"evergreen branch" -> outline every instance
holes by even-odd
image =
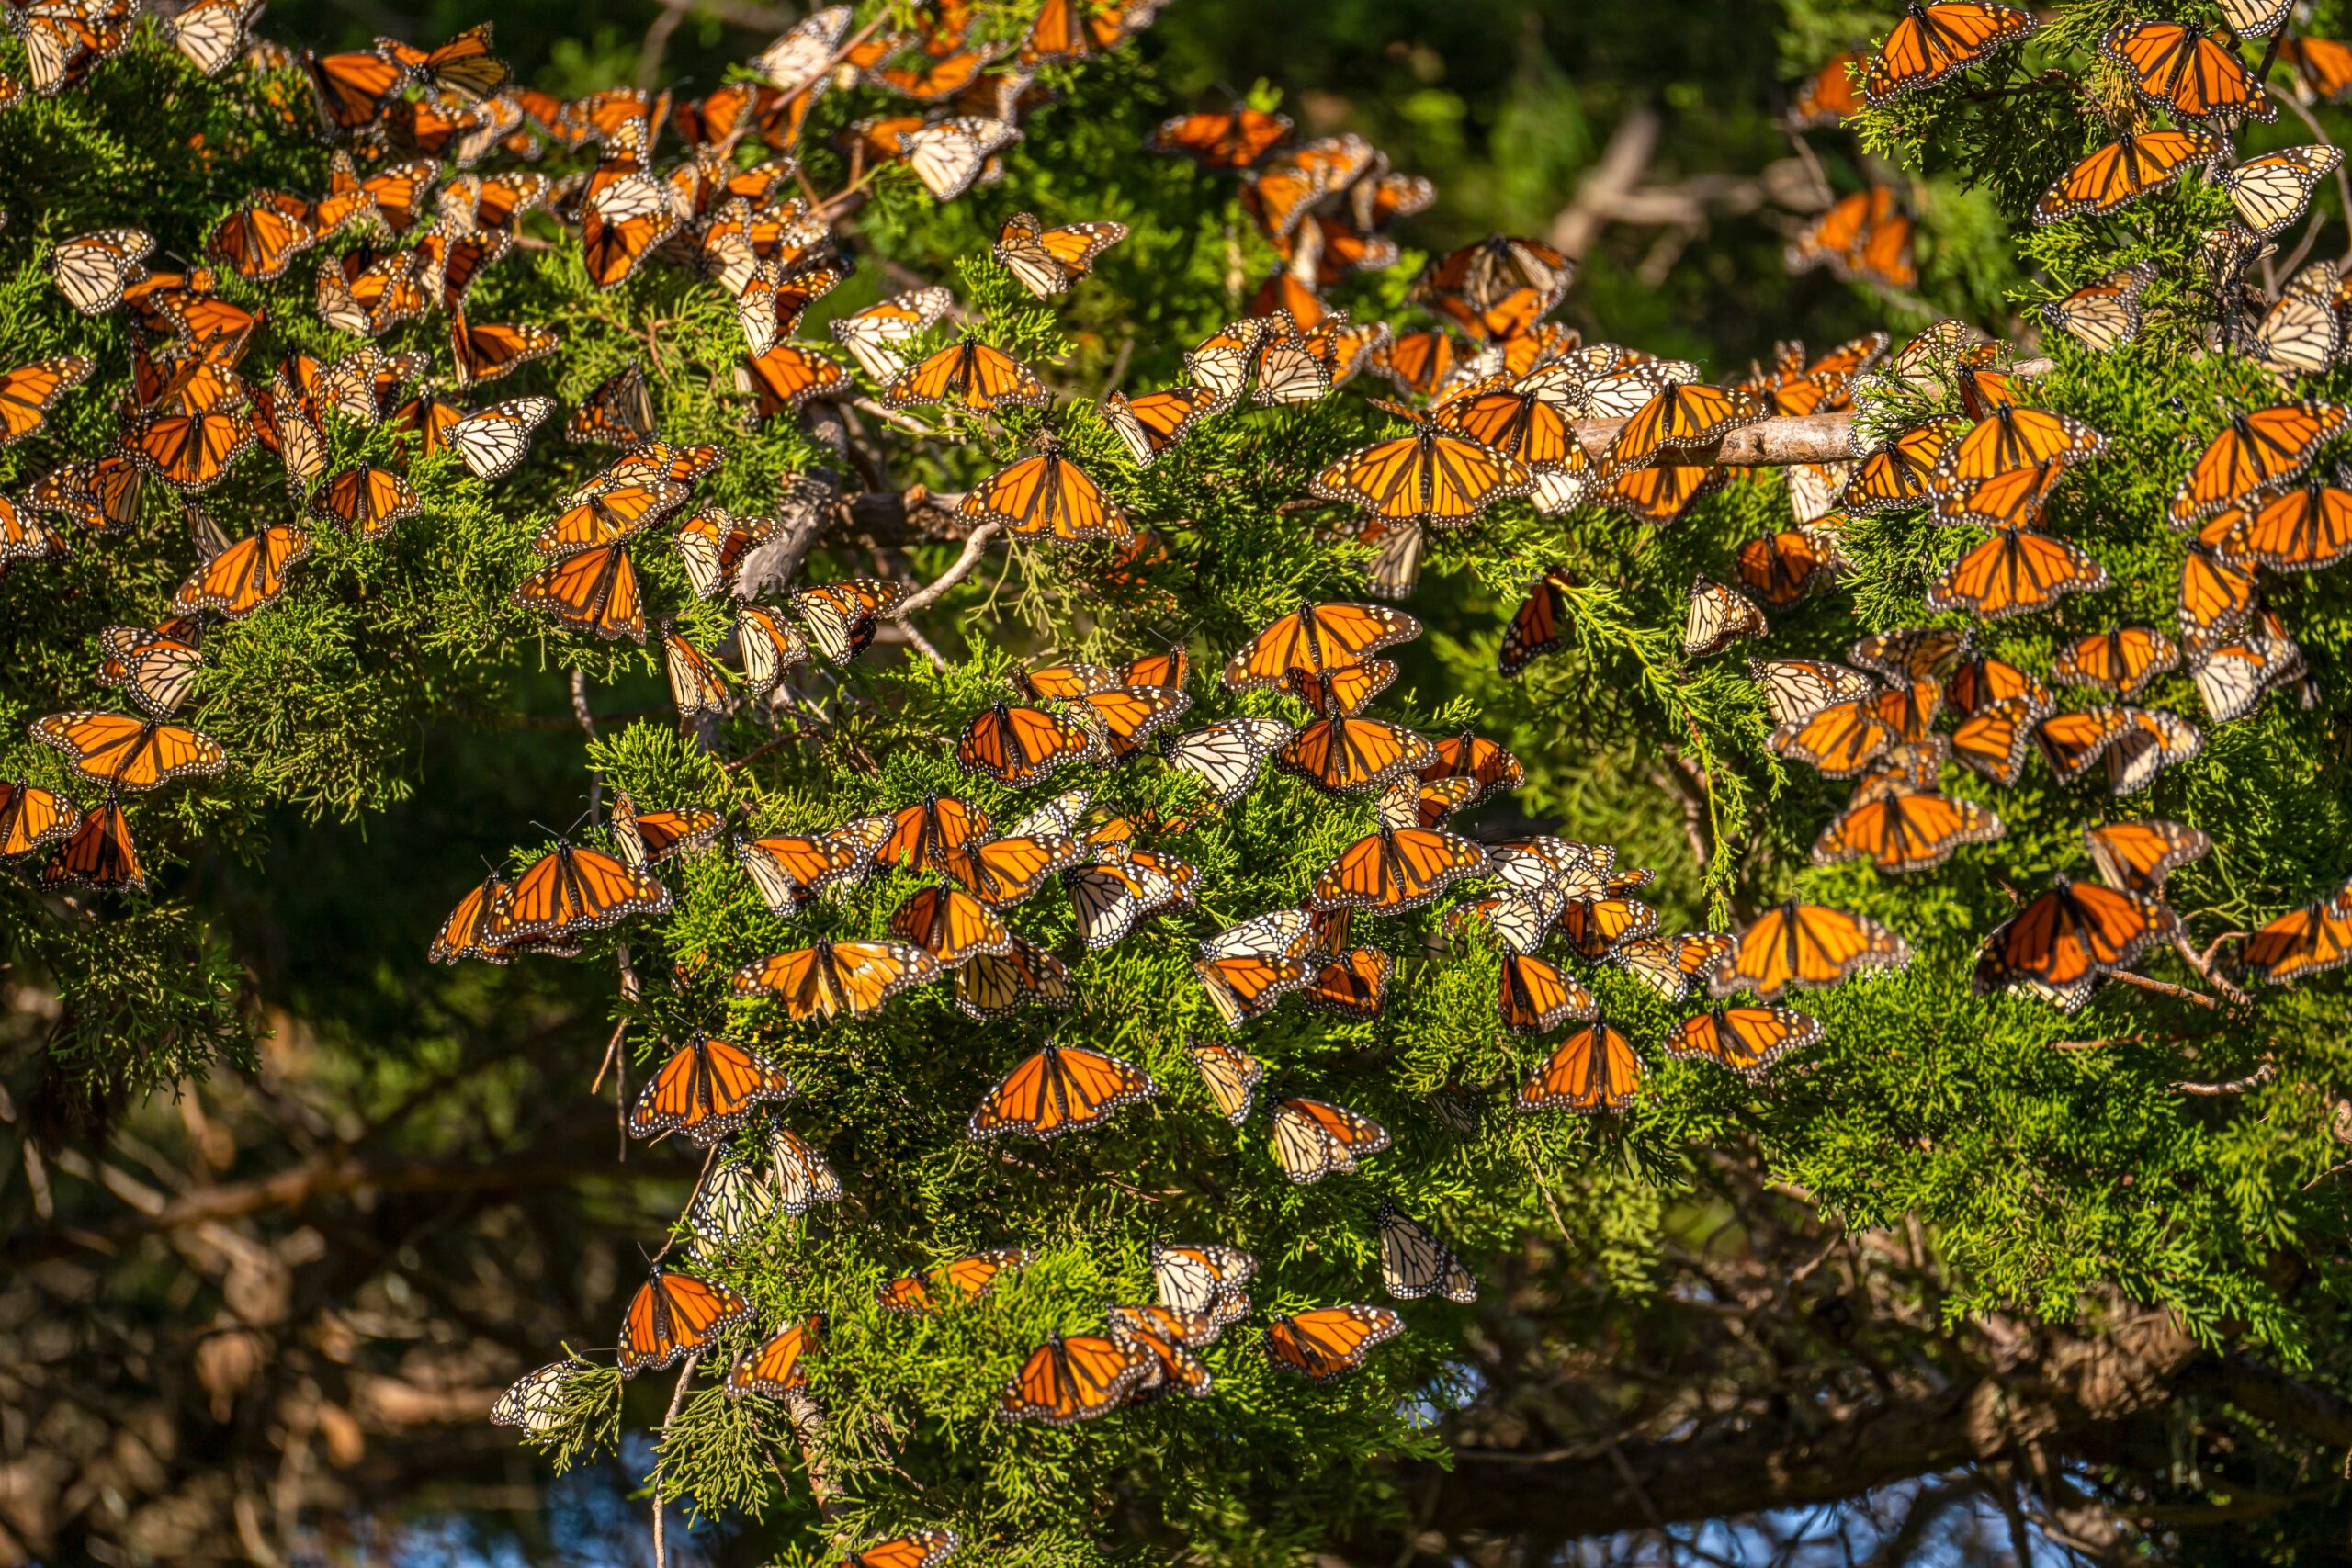
[[[2222,1010],[2222,1004],[2211,997],[2192,989],[2123,970],[2106,971],[2109,978],[2143,989],[2184,999],[2213,1010]]]

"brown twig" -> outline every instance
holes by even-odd
[[[2175,1081],[2170,1086],[2176,1092],[2200,1097],[2221,1097],[2240,1094],[2268,1082],[2276,1076],[2276,1063],[2266,1055],[2261,1066],[2252,1073],[2237,1078],[2218,1083],[2205,1083],[2190,1081]]]
[[[665,1501],[661,1492],[662,1455],[658,1449],[652,1479],[652,1541],[654,1568],[666,1568]],[[686,1390],[697,1368],[700,1352],[686,1357],[662,1423],[662,1431],[665,1443],[670,1427],[682,1407]]]
[[[2189,988],[2121,970],[2107,971],[2111,979],[2140,988],[2181,998],[2216,1011],[2222,1010],[2222,1004],[2213,998]]]

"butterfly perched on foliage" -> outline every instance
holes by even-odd
[[[1533,474],[1515,457],[1507,457],[1465,435],[1451,432],[1405,406],[1374,399],[1373,406],[1413,423],[1411,434],[1362,446],[1322,469],[1308,485],[1310,493],[1323,500],[1351,502],[1388,521],[1417,520],[1440,527],[1463,526],[1498,501],[1526,493],[1534,485]]]
[[[1050,1139],[1099,1125],[1119,1109],[1155,1097],[1159,1088],[1141,1067],[1114,1056],[1082,1047],[1048,1044],[1016,1066],[984,1100],[969,1120],[969,1136],[981,1142],[1011,1133],[1035,1139]]]
[[[952,1305],[970,1303],[987,1295],[1004,1270],[1022,1269],[1035,1259],[1029,1249],[1015,1247],[986,1250],[960,1257],[924,1274],[912,1274],[893,1279],[877,1289],[877,1304],[886,1312],[901,1314],[933,1314]]]
[[[1064,292],[1090,271],[1093,263],[1105,251],[1126,237],[1127,226],[1114,221],[1090,222],[1046,228],[1033,213],[1021,212],[1005,220],[993,249],[996,255],[1031,294],[1042,299]]]
[[[2223,144],[2212,132],[2194,127],[2121,133],[2116,141],[2085,157],[2050,186],[2032,209],[2033,221],[2041,225],[2079,215],[2107,213],[2219,157]]]
[[[689,1274],[663,1269],[657,1265],[631,1301],[624,1319],[619,1342],[619,1366],[624,1378],[643,1371],[663,1369],[684,1356],[700,1354],[713,1344],[719,1330],[752,1314],[750,1303],[729,1287]]]
[[[706,1147],[747,1123],[763,1102],[788,1100],[796,1091],[788,1075],[755,1053],[724,1040],[700,1034],[662,1064],[643,1089],[628,1122],[632,1136],[646,1137],[678,1130],[698,1147]]]
[[[2039,24],[2030,13],[2015,7],[1973,0],[1939,4],[1921,4],[1912,1],[1872,60],[1862,85],[1865,100],[1872,106],[1884,105],[1900,96],[1932,86],[1989,56],[1997,47],[2031,36]]]
[[[1369,1350],[1403,1332],[1403,1318],[1390,1308],[1350,1303],[1271,1318],[1265,1331],[1264,1348],[1272,1364],[1321,1384],[1360,1369]]]
[[[1477,1282],[1453,1252],[1424,1226],[1398,1210],[1393,1201],[1384,1197],[1374,1213],[1374,1224],[1380,1245],[1381,1271],[1384,1286],[1394,1298],[1412,1300],[1438,1294],[1464,1305],[1477,1299]]]
[[[783,1003],[789,1017],[797,1020],[871,1013],[907,988],[940,979],[946,972],[933,955],[912,943],[899,941],[819,942],[815,945],[756,960],[735,972],[731,985],[738,995],[770,995]]]
[[[1119,1407],[1153,1370],[1149,1352],[1114,1338],[1092,1336],[1053,1337],[1033,1352],[1000,1398],[1000,1413],[1010,1419],[1035,1420],[1049,1426],[1065,1426],[1101,1416]]]
[[[1900,937],[1871,919],[1828,907],[1791,900],[1761,913],[1738,934],[1734,951],[1715,966],[1710,979],[1711,991],[1721,998],[1747,989],[1769,1004],[1789,988],[1819,988],[1835,986],[1864,967],[1901,968],[1909,963],[1910,950]]]
[[[2083,1007],[2104,975],[2132,967],[2150,943],[2167,940],[2178,930],[2177,917],[2165,906],[2146,895],[2075,882],[2059,875],[2050,890],[2027,904],[1986,938],[1972,983],[1979,995],[2002,987],[2026,990],[2070,1013]]]

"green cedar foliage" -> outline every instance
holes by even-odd
[[[1359,926],[1398,964],[1386,1012],[1345,1024],[1287,1005],[1244,1033],[1275,1095],[1325,1096],[1378,1119],[1396,1140],[1358,1176],[1294,1186],[1272,1163],[1263,1117],[1229,1128],[1188,1061],[1187,1043],[1226,1034],[1190,969],[1196,938],[1303,897],[1317,868],[1372,824],[1369,802],[1335,803],[1273,772],[1228,812],[1155,762],[1083,776],[1107,807],[1195,821],[1157,845],[1200,868],[1199,898],[1105,953],[1072,959],[1076,1006],[976,1026],[934,986],[865,1021],[799,1025],[728,984],[739,965],[816,938],[871,937],[924,878],[888,873],[790,921],[773,917],[724,852],[666,871],[673,911],[588,939],[580,971],[639,977],[612,1005],[637,1080],[698,1029],[752,1044],[789,1067],[800,1094],[781,1116],[838,1168],[850,1196],[711,1250],[676,1246],[756,1305],[724,1351],[811,1312],[828,1322],[808,1391],[827,1423],[814,1439],[772,1404],[718,1393],[715,1354],[660,1438],[655,1488],[700,1512],[753,1518],[795,1562],[899,1528],[946,1523],[1009,1565],[1109,1562],[1125,1541],[1230,1562],[1278,1562],[1404,1512],[1386,1462],[1444,1453],[1435,1417],[1473,1393],[1460,1361],[1469,1313],[1426,1302],[1361,1373],[1317,1389],[1271,1369],[1254,1342],[1262,1314],[1379,1297],[1373,1201],[1387,1194],[1478,1263],[1562,1245],[1631,1301],[1653,1291],[1670,1208],[1692,1196],[1693,1151],[1730,1145],[1856,1229],[1921,1220],[1954,1271],[1940,1308],[2072,1315],[2103,1284],[2171,1309],[2204,1336],[2331,1367],[2339,1348],[2313,1330],[2341,1282],[2335,1112],[2352,1054],[2340,981],[2270,993],[2231,1010],[2111,986],[2081,1015],[1969,990],[1977,944],[2052,873],[2083,871],[2082,828],[2129,814],[2198,823],[2216,849],[2172,884],[2197,945],[2333,889],[2348,870],[2341,743],[2352,610],[2338,573],[2267,583],[2319,685],[2316,713],[2276,695],[2129,803],[2030,767],[2014,791],[1949,782],[2000,811],[2008,836],[1914,879],[1808,865],[1804,850],[1844,793],[1770,754],[1762,704],[1732,657],[1689,661],[1679,637],[1689,582],[1788,517],[1783,479],[1758,470],[1658,530],[1599,509],[1544,519],[1519,502],[1432,545],[1414,610],[1433,626],[1377,711],[1435,735],[1470,722],[1526,761],[1528,787],[1486,812],[1487,837],[1533,822],[1658,868],[1662,930],[1724,929],[1792,893],[1877,917],[1911,942],[1910,968],[1797,999],[1828,1037],[1759,1085],[1656,1049],[1679,1013],[1607,965],[1585,977],[1650,1063],[1642,1100],[1620,1118],[1518,1118],[1508,1099],[1552,1045],[1499,1032],[1492,946],[1442,937],[1439,909]],[[243,1060],[260,1030],[208,917],[180,897],[192,863],[234,858],[269,877],[300,875],[287,847],[317,823],[352,833],[419,784],[435,724],[561,716],[577,671],[603,719],[574,775],[486,830],[523,866],[599,795],[728,811],[747,832],[810,831],[945,791],[1012,821],[1037,802],[958,773],[952,738],[1033,656],[1119,660],[1181,643],[1194,654],[1193,724],[1288,705],[1214,686],[1222,656],[1299,599],[1359,597],[1362,550],[1322,543],[1295,502],[1322,465],[1389,426],[1355,397],[1223,417],[1139,473],[1090,407],[1107,387],[1158,388],[1276,265],[1219,178],[1136,151],[1169,99],[1132,50],[1049,79],[999,183],[941,208],[899,170],[875,177],[855,227],[873,255],[953,287],[985,334],[1067,394],[1052,413],[912,416],[932,436],[864,424],[895,486],[963,491],[1051,427],[1165,551],[1107,579],[1108,549],[1014,546],[922,617],[945,662],[876,653],[818,682],[794,716],[739,709],[695,737],[663,714],[656,652],[564,635],[507,602],[552,502],[612,456],[541,432],[517,477],[486,486],[447,459],[413,466],[424,515],[365,546],[322,525],[283,604],[212,634],[189,720],[229,748],[230,773],[142,799],[133,816],[157,897],[56,900],[15,871],[5,881],[6,962],[62,1000],[43,1073],[96,1103]],[[2025,231],[2032,198],[2099,130],[2041,70],[2120,13],[2091,4],[1951,89],[1863,117],[1859,145],[1929,180],[1924,292],[1992,321],[2140,257],[2165,267],[2140,344],[2095,358],[2060,339],[2036,399],[2105,431],[2110,455],[2068,475],[2050,524],[2105,563],[2115,587],[1979,633],[1978,649],[2042,672],[2062,640],[2120,625],[2168,626],[2183,549],[2162,503],[2223,412],[2274,395],[2243,362],[2202,356],[2196,236],[2222,214],[2216,194],[2188,184],[2104,219]],[[101,367],[40,440],[0,455],[0,486],[107,446],[126,360],[119,322],[75,317],[40,265],[47,243],[107,223],[139,222],[182,257],[249,187],[322,191],[326,162],[289,75],[201,80],[147,36],[86,88],[1,114],[0,361],[88,351]],[[729,372],[741,346],[724,297],[661,265],[602,293],[560,241],[490,273],[469,313],[555,327],[564,351],[494,388],[578,399],[631,361],[649,374],[665,437],[729,447],[699,498],[746,513],[769,509],[781,477],[839,460],[787,419],[751,428]],[[1252,1319],[1204,1354],[1217,1387],[1060,1432],[995,1418],[1003,1382],[1046,1335],[1092,1331],[1109,1303],[1150,1299],[1149,1244],[1221,1239],[1258,1257]],[[23,736],[41,713],[116,704],[90,677],[98,627],[155,616],[193,558],[174,504],[153,490],[138,535],[0,576],[0,774],[69,789],[62,760]],[[1852,527],[1845,583],[1774,619],[1765,655],[1834,657],[1861,633],[1923,622],[1922,592],[1965,539],[1901,513]],[[1095,1133],[1046,1144],[970,1141],[965,1121],[992,1083],[1051,1036],[1140,1063],[1160,1091]],[[1072,297],[1039,305],[986,252],[1002,219],[1021,209],[1131,229]],[[981,1301],[917,1319],[882,1314],[877,1286],[977,1248],[1021,1244],[1037,1255]],[[1570,569],[1566,651],[1508,682],[1494,672],[1499,628],[1532,576]],[[707,651],[727,627],[650,536],[635,550],[650,604]],[[271,346],[346,351],[308,309],[309,258],[276,288],[223,287],[270,310]],[[624,1386],[599,1372],[546,1447],[567,1461],[616,1443]],[[287,513],[274,468],[252,458],[204,502],[236,535]],[[820,190],[847,177],[830,139],[857,110],[833,94],[809,121],[805,170]],[[1400,322],[1415,253],[1337,301]],[[870,265],[812,312],[800,335],[900,286]],[[1012,921],[1040,945],[1073,953],[1068,906],[1048,893]],[[334,463],[397,460],[390,435],[331,422]],[[834,540],[809,563],[810,582],[868,570],[865,552]],[[2244,1095],[2184,1098],[2175,1082],[2241,1078],[2272,1071]],[[423,931],[382,963],[391,987],[423,963]],[[2199,715],[2184,674],[2143,700]],[[1476,1106],[1467,1134],[1430,1111],[1440,1091]],[[445,355],[430,320],[384,341]],[[2292,1301],[2275,1283],[2289,1254],[2313,1273]],[[911,553],[926,580],[956,554],[945,542]],[[1855,39],[1807,11],[1797,39]],[[808,1479],[812,1455],[834,1493],[820,1519]]]

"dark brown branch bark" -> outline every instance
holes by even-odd
[[[1529,1533],[1545,1520],[1558,1540],[1654,1527],[1653,1510],[1670,1523],[1837,1502],[1872,1488],[1987,1461],[2132,1418],[2171,1399],[2203,1352],[2166,1314],[2144,1312],[2120,1317],[2101,1336],[2016,1337],[2016,1345],[1986,1376],[1934,1396],[1880,1404],[1827,1430],[1818,1430],[1802,1415],[1684,1441],[1620,1442],[1613,1456],[1600,1443],[1533,1455],[1462,1448],[1452,1473],[1424,1472],[1403,1482],[1408,1494],[1433,1486],[1436,1501],[1408,1557],[1484,1559],[1483,1544],[1507,1541],[1532,1561],[1544,1543]]]
[[[345,1151],[336,1151],[264,1178],[199,1190],[147,1213],[139,1213],[97,1229],[20,1230],[0,1242],[0,1262],[12,1267],[85,1250],[109,1251],[139,1238],[271,1211],[299,1209],[315,1200],[358,1190],[469,1193],[483,1196],[599,1179],[635,1181],[679,1179],[679,1172],[656,1166],[616,1167],[610,1157],[537,1156],[477,1164],[427,1159],[364,1159]]]

